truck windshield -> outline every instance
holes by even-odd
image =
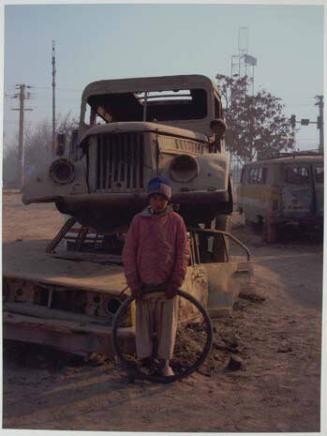
[[[309,173],[309,168],[305,166],[288,166],[285,168],[284,179],[286,183],[295,184],[300,184],[298,185],[310,183],[309,182],[310,178]]]
[[[99,117],[106,123],[122,121],[150,121],[152,122],[203,119],[207,116],[207,95],[205,89],[181,89],[183,90],[160,91],[143,91],[119,93],[112,93],[90,96],[87,102],[91,109],[90,124],[94,124],[95,117]]]

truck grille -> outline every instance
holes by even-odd
[[[136,190],[144,187],[144,138],[142,134],[130,133],[119,134],[99,135],[97,139],[97,148],[96,155],[97,159],[96,180],[96,190],[108,190],[114,192],[120,192],[126,190]]]

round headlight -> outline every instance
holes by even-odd
[[[195,178],[199,173],[199,167],[198,163],[194,157],[187,155],[181,155],[176,157],[172,161],[170,165],[170,176],[173,181],[182,183],[189,182]]]
[[[118,310],[122,303],[118,298],[116,298],[112,297],[105,300],[105,311],[110,314],[115,314]]]
[[[75,176],[75,170],[74,166],[69,160],[62,158],[58,159],[51,164],[49,171],[50,176],[54,182],[61,184],[65,184],[70,183],[74,180]]]

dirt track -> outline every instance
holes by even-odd
[[[240,299],[231,317],[227,317],[216,323],[217,331],[222,331],[226,343],[233,342],[243,362],[243,369],[235,371],[214,370],[195,374],[181,382],[166,386],[138,382],[130,385],[111,363],[98,361],[84,363],[65,355],[38,347],[6,345],[4,355],[3,428],[82,430],[142,431],[177,431],[272,432],[279,431],[318,432],[320,428],[320,362],[322,271],[322,247],[320,242],[290,241],[269,246],[264,244],[249,229],[239,228],[233,232],[247,243],[253,255],[255,273],[251,291],[266,298],[262,303]],[[55,234],[63,220],[53,206],[45,205],[22,206],[17,195],[4,195],[3,240],[19,244],[21,239],[38,239],[43,243]]]

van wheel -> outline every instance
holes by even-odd
[[[257,215],[255,221],[251,221],[249,224],[249,225],[254,233],[259,236],[265,234],[265,226],[264,221],[262,216]]]
[[[230,246],[229,238],[226,238],[222,235],[216,235],[214,239],[213,248],[213,257],[215,262],[226,262],[228,259],[229,244]],[[231,219],[230,215],[225,214],[217,215],[214,221],[214,229],[221,230],[230,233],[231,231]]]
[[[263,241],[269,243],[273,243],[277,241],[278,239],[278,227],[276,223],[272,222],[272,220],[267,217],[266,218],[263,223],[262,230],[262,237]]]

